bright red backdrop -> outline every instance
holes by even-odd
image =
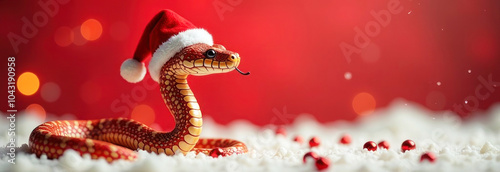
[[[126,82],[119,76],[119,68],[124,59],[131,57],[147,22],[161,9],[172,9],[198,26],[207,29],[214,37],[215,42],[239,53],[242,57],[241,70],[253,72],[248,76],[242,76],[235,72],[201,77],[190,77],[190,83],[205,115],[213,117],[217,122],[226,123],[238,119],[245,119],[260,125],[271,123],[278,124],[289,123],[297,114],[308,113],[325,122],[342,119],[352,119],[357,116],[352,105],[355,95],[364,91],[373,96],[378,109],[384,107],[398,97],[419,103],[433,110],[454,110],[454,104],[463,106],[467,99],[470,103],[477,87],[481,85],[478,76],[500,82],[500,1],[430,1],[406,0],[396,1],[384,0],[380,1],[360,0],[353,1],[307,0],[290,1],[286,0],[269,1],[261,0],[212,0],[208,1],[192,0],[177,1],[161,0],[139,1],[121,1],[71,0],[66,4],[59,4],[58,10],[28,43],[19,45],[19,52],[15,52],[7,37],[10,32],[22,35],[23,17],[31,21],[36,13],[42,10],[37,1],[0,1],[0,13],[2,17],[0,56],[4,59],[9,56],[16,56],[17,74],[28,71],[36,74],[40,78],[41,89],[46,83],[53,82],[60,88],[61,93],[55,102],[49,102],[42,98],[42,89],[30,97],[17,93],[17,108],[21,110],[34,103],[39,104],[49,113],[57,115],[73,114],[82,119],[91,119],[107,117],[130,117],[131,110],[138,105],[152,108],[156,116],[155,123],[169,129],[173,121],[163,103],[158,90],[148,75],[143,83],[131,84]],[[84,43],[78,42],[65,46],[59,46],[54,40],[60,27],[77,28],[87,19],[95,19],[102,24],[102,34],[97,40]],[[363,31],[368,23],[371,30],[370,44],[359,53],[352,53],[350,63],[340,48],[342,42],[352,45],[357,37],[356,26]],[[500,99],[500,94],[497,87],[491,92],[483,88],[479,93],[490,95],[476,100],[466,112],[486,109]],[[376,28],[373,24],[377,21],[371,13],[389,9],[388,4],[400,2],[397,8],[401,12],[393,14],[385,27]],[[2,111],[7,110],[6,103],[1,103]],[[351,73],[352,79],[346,79],[345,73]],[[1,84],[0,90],[6,90],[6,84]],[[1,71],[6,71],[5,59]],[[7,80],[4,73],[0,80]]]

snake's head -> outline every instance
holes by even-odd
[[[174,56],[177,58],[179,66],[175,65],[177,74],[189,74],[198,76],[211,74],[218,73],[224,73],[236,70],[242,74],[246,75],[250,72],[244,73],[237,68],[240,63],[240,58],[239,54],[228,50],[224,46],[217,44],[215,44],[212,46],[203,43],[199,43],[187,47],[183,49],[178,53]]]

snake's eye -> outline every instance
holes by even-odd
[[[216,51],[212,49],[210,49],[206,51],[204,55],[208,58],[214,58],[216,55]]]

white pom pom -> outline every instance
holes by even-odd
[[[146,73],[146,69],[145,64],[134,59],[128,59],[124,61],[121,66],[120,71],[121,76],[127,81],[131,83],[136,83],[142,81]]]

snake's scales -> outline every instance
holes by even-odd
[[[133,160],[138,156],[134,150],[141,149],[151,152],[172,155],[179,151],[185,154],[190,151],[207,154],[226,155],[245,153],[247,149],[244,143],[229,139],[199,139],[202,127],[202,117],[199,105],[186,80],[189,75],[203,75],[228,72],[236,69],[240,62],[239,54],[227,50],[222,46],[217,44],[212,46],[201,43],[186,47],[169,60],[162,68],[159,82],[163,99],[174,118],[176,123],[175,128],[170,132],[164,132],[156,131],[149,127],[134,120],[121,118],[114,119],[57,121],[46,122],[34,129],[30,136],[29,142],[30,150],[39,157],[45,153],[49,159],[56,159],[62,155],[65,150],[70,149],[78,151],[81,155],[88,154],[94,159],[103,158],[110,162],[118,159]],[[216,51],[215,57],[207,57],[207,51]]]

